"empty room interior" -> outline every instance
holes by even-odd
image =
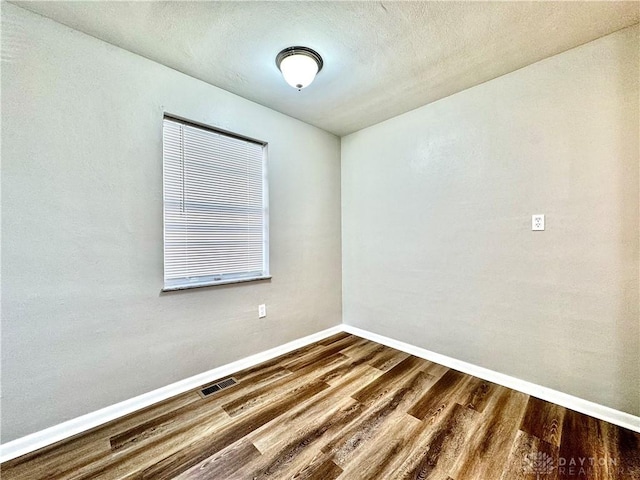
[[[0,472],[1,479],[444,480],[640,480],[640,1],[522,1],[1,1],[1,319]]]

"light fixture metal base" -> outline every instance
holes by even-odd
[[[317,52],[310,48],[301,46],[293,46],[284,49],[277,54],[276,59],[276,64],[279,70],[281,70],[280,67],[282,60],[287,57],[293,55],[303,55],[307,56],[311,58],[317,63],[318,67],[318,72],[322,71],[323,64],[323,60],[321,56]]]

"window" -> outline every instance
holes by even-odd
[[[265,144],[192,124],[165,116],[163,126],[164,205],[164,290],[171,290],[268,278],[268,222]]]

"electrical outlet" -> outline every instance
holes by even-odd
[[[532,231],[544,231],[545,229],[545,216],[542,214],[534,214],[536,215],[532,215]]]
[[[266,305],[264,304],[260,304],[258,307],[258,314],[259,318],[263,318],[266,317]]]

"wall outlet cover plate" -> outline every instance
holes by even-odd
[[[532,216],[532,231],[544,231],[545,229],[545,216],[542,214],[535,214],[533,215]]]

